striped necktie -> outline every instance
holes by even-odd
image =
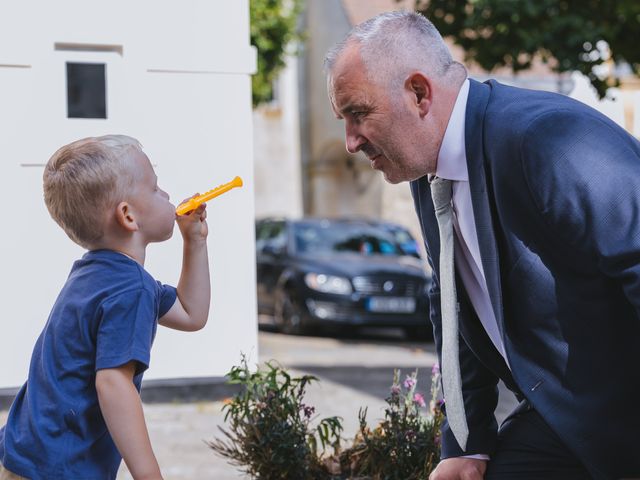
[[[458,308],[455,282],[452,192],[452,181],[435,177],[430,184],[434,207],[439,229],[440,247],[439,277],[441,301],[442,347],[442,363],[441,367],[444,399],[445,399],[447,420],[452,432],[463,451],[465,450],[468,436],[468,428],[461,386],[459,351]]]

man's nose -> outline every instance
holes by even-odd
[[[346,148],[349,153],[354,154],[358,152],[364,144],[368,143],[367,142],[366,138],[361,135],[358,131],[346,125],[345,131],[346,141]]]

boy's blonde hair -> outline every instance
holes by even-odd
[[[55,152],[46,165],[43,176],[44,194],[45,203],[52,217],[74,242],[86,248],[94,246],[103,236],[108,211],[125,199],[133,185],[133,179],[128,168],[128,152],[132,149],[142,152],[142,147],[136,139],[123,135],[105,135],[107,136],[85,138],[66,145]]]

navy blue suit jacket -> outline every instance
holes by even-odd
[[[497,381],[500,377],[520,398],[525,397],[596,478],[640,477],[640,143],[612,121],[591,108],[561,95],[504,86],[494,81],[483,83],[471,81],[465,128],[467,161],[474,216],[487,286],[505,346],[511,371],[493,346],[473,310],[459,277],[461,367],[464,397],[470,432],[466,453],[493,453],[497,428],[493,413],[497,402]],[[431,318],[439,354],[441,343],[441,329],[438,272],[439,238],[427,177],[410,183],[434,275]],[[443,428],[443,457],[463,455],[446,424]]]

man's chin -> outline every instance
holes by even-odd
[[[386,182],[392,184],[398,184],[404,181],[406,181],[402,178],[400,178],[392,174],[382,171],[383,176]]]

